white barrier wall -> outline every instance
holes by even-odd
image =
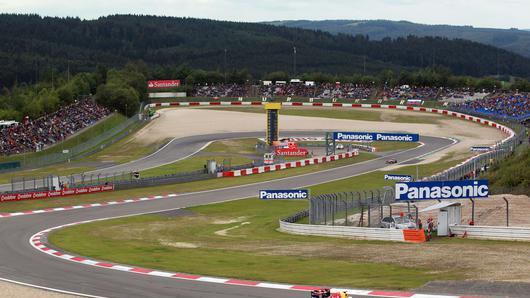
[[[459,225],[450,227],[451,233],[460,236],[466,235],[466,237],[471,238],[478,239],[497,240],[520,241],[530,241],[530,228],[524,227],[511,227],[489,226],[475,226]]]
[[[371,240],[396,241],[405,242],[403,231],[396,229],[372,228],[344,226],[315,225],[291,223],[280,220],[280,231],[293,234],[317,236],[353,238],[363,240]]]

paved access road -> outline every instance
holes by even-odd
[[[82,209],[0,219],[0,277],[41,286],[97,296],[112,297],[202,297],[218,297],[222,298],[247,297],[276,297],[281,298],[308,297],[308,292],[301,292],[185,281],[147,276],[93,267],[58,259],[44,254],[31,247],[28,241],[33,234],[45,229],[70,223],[93,219],[137,214],[218,202],[226,200],[256,196],[259,189],[268,188],[282,189],[287,188],[297,188],[352,176],[379,169],[386,166],[384,158],[314,173],[248,185],[180,195],[174,198],[95,208]],[[392,158],[403,161],[425,155],[451,145],[452,141],[442,138],[424,137],[420,140],[426,145],[410,150],[391,154]],[[243,134],[237,137],[250,136]]]

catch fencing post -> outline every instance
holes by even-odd
[[[348,226],[348,212],[347,199],[343,201],[345,206],[345,226]]]
[[[367,206],[368,210],[367,209],[368,217],[368,227],[372,226],[371,225],[371,205],[369,202]]]
[[[415,220],[416,225],[416,229],[420,228],[419,227],[419,213],[418,208],[415,204],[414,206],[415,208],[415,212],[416,222]]]
[[[507,197],[503,197],[503,199],[506,203],[506,225],[508,228],[509,224],[509,203],[507,199],[505,198]]]
[[[474,224],[475,220],[475,203],[473,199],[471,197],[470,200],[472,204],[472,221]]]

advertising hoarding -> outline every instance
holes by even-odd
[[[435,200],[454,199],[481,198],[486,198],[489,194],[489,185],[487,180],[465,180],[461,181],[440,181],[418,182],[397,182],[395,185],[395,199],[399,201]]]
[[[335,141],[366,141],[370,142],[377,141],[389,141],[412,142],[419,142],[419,134],[414,134],[392,133],[385,133],[363,132],[334,132],[333,137]]]
[[[413,180],[413,177],[410,175],[392,174],[385,174],[384,177],[385,180],[398,181],[409,182]]]
[[[149,80],[147,85],[148,89],[165,88],[172,88],[179,87],[180,85],[180,80]]]
[[[309,199],[309,190],[305,189],[292,189],[288,190],[259,190],[259,198],[263,200],[300,200]]]

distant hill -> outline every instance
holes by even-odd
[[[411,35],[422,37],[425,36],[435,36],[446,37],[452,39],[459,38],[487,44],[514,52],[530,58],[530,30],[477,28],[470,26],[430,25],[419,24],[405,21],[371,20],[330,20],[318,21],[296,20],[294,21],[284,21],[266,22],[269,24],[308,29],[326,31],[334,34],[341,33],[355,35],[359,34],[366,35],[375,40],[380,40],[386,37],[396,38]]]
[[[390,69],[395,71],[416,69],[431,66],[443,66],[458,75],[482,76],[496,73],[530,78],[530,60],[519,55],[489,46],[465,40],[450,40],[442,38],[409,38],[370,40],[361,36],[335,35],[325,32],[254,23],[244,23],[185,18],[125,15],[108,16],[93,20],[81,20],[77,18],[59,18],[28,15],[0,14],[0,87],[10,86],[16,82],[30,82],[69,70],[73,73],[95,69],[98,64],[114,67],[122,66],[129,61],[143,60],[149,68],[162,67],[175,67],[186,63],[190,67],[222,71],[225,66],[225,52],[227,70],[246,69],[257,78],[268,72],[277,71],[294,72],[293,47],[296,47],[296,73],[323,72],[335,74],[350,74],[357,73],[376,74],[385,69]]]

